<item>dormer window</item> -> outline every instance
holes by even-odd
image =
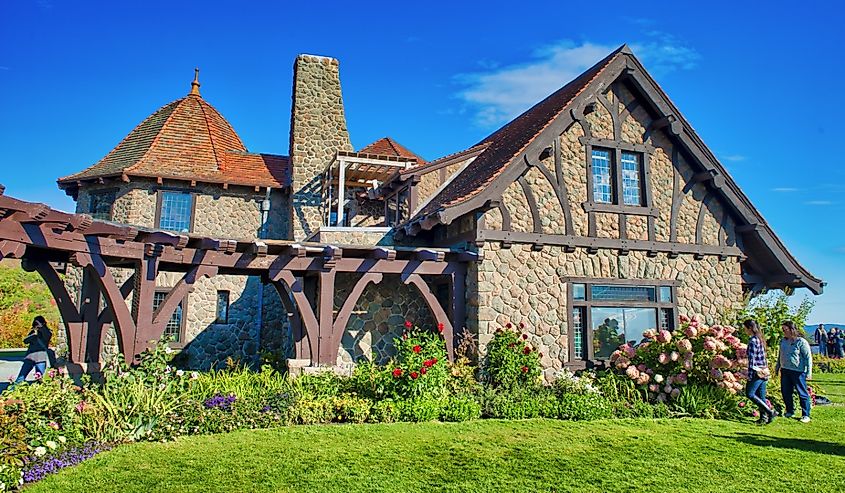
[[[192,231],[194,212],[194,195],[189,192],[166,190],[161,190],[158,194],[158,199],[156,221],[156,227],[167,230],[183,233],[187,233]]]

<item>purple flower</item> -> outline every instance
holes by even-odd
[[[230,411],[232,404],[236,401],[236,396],[232,394],[226,396],[219,394],[215,394],[214,396],[204,401],[204,406],[209,409],[216,408],[225,411]]]
[[[42,479],[48,475],[57,472],[63,468],[76,465],[83,461],[91,458],[103,451],[110,449],[111,445],[90,442],[81,446],[71,448],[56,455],[47,456],[39,458],[33,457],[27,459],[23,468],[23,479],[25,483],[31,483]]]

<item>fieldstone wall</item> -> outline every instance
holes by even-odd
[[[393,241],[392,230],[388,228],[368,228],[364,229],[352,228],[321,228],[318,235],[313,241],[335,245],[392,245]]]
[[[292,185],[291,212],[293,240],[302,240],[314,233],[321,224],[321,175],[338,150],[353,151],[346,125],[339,75],[339,64],[337,59],[308,55],[299,55],[295,61],[294,70],[292,112],[290,139],[290,156],[292,168]]]
[[[277,351],[290,352],[290,330],[286,313],[274,288],[261,286],[260,279],[253,277],[221,275],[198,281],[184,303],[185,330],[178,345],[183,348],[182,360],[188,367],[203,369],[223,365],[228,357],[250,364],[255,363],[261,348]],[[175,189],[196,192],[193,233],[221,238],[256,239],[262,226],[260,205],[265,195],[244,187],[232,187],[226,190],[219,186],[200,184],[190,188],[180,187]],[[168,189],[170,185],[167,181],[162,187],[151,181],[134,181],[118,187],[112,217],[114,221],[145,227],[155,228],[156,188]],[[268,216],[266,237],[285,238],[289,231],[289,196],[281,191],[272,191],[271,196],[271,209]],[[227,324],[215,324],[218,291],[230,291],[229,319]],[[81,269],[69,267],[64,280],[71,294],[81,293],[82,279]],[[108,327],[104,341],[102,356],[105,360],[118,352],[116,332],[113,327]],[[90,193],[103,188],[112,189],[116,187],[91,186],[81,189],[76,212],[88,212],[90,204]],[[157,287],[172,288],[183,274],[161,272],[156,281]],[[130,269],[112,269],[112,273],[119,284],[133,274]],[[57,342],[66,348],[66,336],[63,330],[57,332]],[[272,318],[259,317],[259,309]]]
[[[601,250],[592,256],[582,249],[568,254],[558,247],[546,247],[540,251],[533,251],[530,245],[515,244],[503,249],[496,241],[484,244],[484,261],[470,265],[468,285],[468,328],[478,336],[479,348],[483,354],[496,329],[510,322],[515,325],[524,321],[531,344],[543,354],[541,362],[548,379],[568,362],[568,309],[566,300],[569,278],[628,279],[679,281],[677,300],[679,312],[686,314],[703,313],[710,322],[716,321],[724,311],[735,306],[742,298],[740,263],[736,257],[722,260],[712,255],[696,261],[691,255],[681,255],[673,259],[662,253],[652,259],[643,252],[631,252],[626,256],[620,256],[615,251]]]
[[[384,363],[394,356],[396,352],[394,340],[400,337],[404,329],[404,322],[408,320],[421,327],[435,328],[434,317],[416,287],[402,283],[398,275],[385,275],[381,283],[376,285],[370,284],[362,294],[355,307],[343,336],[337,362],[341,366],[347,366],[362,360],[369,360],[378,363]],[[334,304],[335,315],[345,301],[360,276],[356,274],[339,274],[336,279],[336,288]]]

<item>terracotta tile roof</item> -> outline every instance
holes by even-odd
[[[159,177],[252,186],[283,187],[289,184],[289,159],[284,156],[249,153],[236,132],[220,113],[197,94],[190,94],[159,109],[147,118],[123,139],[109,154],[92,166],[78,173],[58,179],[59,186],[63,188],[73,188],[77,181],[102,177],[126,175],[131,176]]]
[[[416,220],[441,209],[464,203],[486,188],[531,141],[568,106],[567,105],[626,47],[622,46],[572,81],[507,124],[476,145],[487,145],[486,149],[417,214]]]
[[[370,154],[411,158],[416,159],[419,166],[427,162],[419,156],[389,137],[384,137],[366,146],[358,151],[356,152],[363,154]]]

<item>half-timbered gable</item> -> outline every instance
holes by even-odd
[[[468,313],[467,325],[483,346],[498,326],[507,322],[525,322],[544,355],[543,365],[551,371],[566,365],[578,366],[606,358],[619,342],[638,340],[644,328],[673,328],[680,313],[702,313],[712,320],[741,301],[745,292],[771,288],[807,287],[817,293],[822,285],[790,256],[769,227],[627,47],[623,47],[483,141],[484,151],[436,194],[405,227],[403,234],[451,243],[468,236],[456,234],[472,219],[475,244],[485,258],[469,276],[468,306],[477,307]]]

